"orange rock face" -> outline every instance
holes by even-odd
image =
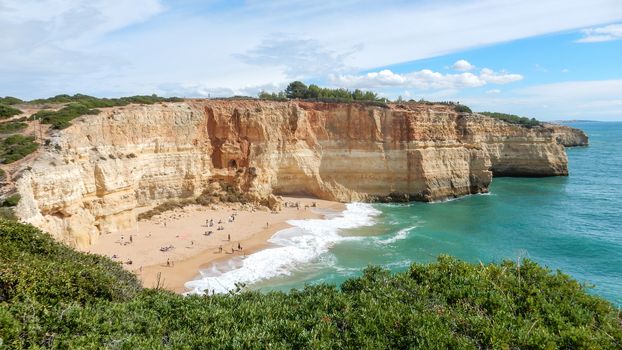
[[[567,174],[567,159],[563,146],[558,144],[552,132],[545,128],[529,129],[477,115],[456,113],[449,106],[416,104],[392,105],[388,108],[351,104],[238,100],[189,100],[184,102],[142,106],[136,105],[107,109],[98,115],[84,117],[53,138],[53,144],[24,173],[18,184],[22,200],[18,208],[18,216],[75,245],[88,246],[100,233],[134,226],[137,212],[167,200],[196,197],[215,182],[226,182],[255,202],[266,203],[271,195],[300,194],[338,201],[374,200],[437,200],[487,191],[493,174],[509,176],[550,176]]]

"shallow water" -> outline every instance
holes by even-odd
[[[359,220],[365,226],[356,228],[349,226],[332,225],[328,239],[313,238],[304,242],[312,245],[317,244],[319,248],[306,248],[305,259],[289,259],[287,263],[279,264],[279,273],[265,274],[268,279],[254,278],[250,287],[265,290],[287,290],[301,287],[308,283],[340,283],[347,278],[360,274],[362,268],[368,265],[380,265],[395,271],[403,270],[413,262],[427,262],[435,260],[439,254],[448,254],[472,262],[500,261],[506,259],[529,258],[554,270],[559,269],[580,281],[594,285],[591,291],[622,306],[622,155],[622,123],[581,123],[574,126],[585,130],[590,137],[590,147],[568,149],[570,176],[546,178],[495,178],[490,188],[491,194],[470,196],[451,201],[431,204],[415,203],[404,205],[358,205],[358,213],[347,218]],[[320,233],[317,228],[323,226],[317,222],[297,225],[299,230]]]

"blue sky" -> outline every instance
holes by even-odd
[[[388,1],[348,0],[326,2],[306,0],[274,1],[124,0],[0,0],[0,95],[11,95],[27,99],[77,92],[109,97],[136,94],[178,95],[187,97],[243,95],[256,95],[260,90],[277,91],[294,79],[325,86],[370,89],[390,98],[457,100],[479,111],[489,110],[520,114],[544,120],[573,119],[622,120],[622,3],[618,0],[538,0]]]

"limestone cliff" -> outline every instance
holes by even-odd
[[[144,106],[134,105],[103,110],[99,115],[82,117],[52,138],[52,142],[22,174],[16,185],[22,197],[17,210],[19,217],[40,227],[73,245],[88,246],[102,233],[132,227],[139,211],[170,199],[195,197],[217,182],[225,182],[244,192],[250,200],[267,202],[271,194],[304,194],[337,201],[384,199],[429,201],[487,191],[493,174],[511,176],[544,176],[567,175],[567,159],[563,146],[557,143],[555,133],[545,128],[530,129],[478,115],[456,113],[450,106],[415,104],[392,105],[388,108],[351,104],[335,104],[292,101],[280,102],[245,100],[188,100],[184,102]]]
[[[546,124],[546,130],[550,131],[553,138],[559,143],[566,147],[587,146],[589,142],[588,137],[582,130],[563,125],[555,124]]]

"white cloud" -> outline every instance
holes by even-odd
[[[459,71],[469,71],[474,69],[476,67],[464,59],[462,59],[457,61],[452,65],[452,69]]]
[[[476,111],[490,110],[517,114],[544,120],[575,119],[618,120],[622,119],[622,98],[620,94],[622,90],[622,80],[600,80],[596,81],[572,81],[539,85],[518,89],[502,95],[490,95],[475,97],[464,97],[460,100]]]
[[[426,69],[418,71],[402,74],[395,73],[390,70],[382,70],[378,72],[372,72],[362,75],[344,75],[332,76],[331,81],[340,86],[352,88],[360,88],[367,89],[389,87],[397,87],[412,88],[424,90],[434,89],[438,90],[443,89],[453,89],[470,88],[483,86],[489,83],[494,84],[505,84],[523,79],[522,75],[503,72],[496,72],[487,68],[483,68],[478,75],[468,72],[457,74],[445,74]]]
[[[274,35],[266,39],[264,39],[260,45],[250,50],[243,54],[237,54],[233,56],[248,64],[266,66],[278,66],[283,67],[287,76],[293,79],[302,79],[315,76],[324,76],[330,73],[342,71],[345,69],[344,59],[356,52],[358,48],[354,47],[346,51],[336,52],[326,49],[322,44],[315,40],[300,38],[289,37],[285,35]]]
[[[480,78],[484,81],[488,83],[499,84],[505,84],[522,80],[523,76],[519,74],[511,74],[504,71],[500,72],[495,72],[492,70],[487,68],[483,68],[480,73]]]
[[[622,39],[622,24],[614,24],[601,27],[590,28],[582,30],[584,37],[575,41],[578,43],[587,43],[602,42]]]
[[[220,87],[232,90],[273,83],[280,84],[295,76],[309,77],[320,82],[326,73],[357,72],[523,38],[595,26],[622,20],[622,7],[617,0],[594,0],[589,2],[576,0],[512,0],[418,1],[389,0],[380,2],[369,0],[320,1],[302,0],[290,1],[278,0],[270,1],[248,0],[225,6],[223,1],[180,1],[174,6],[163,0],[100,0],[84,1],[62,0],[0,0],[0,45],[4,48],[0,57],[0,94],[15,94],[27,99],[65,92],[76,92],[108,94],[148,93],[172,82],[178,85]],[[480,74],[456,75],[442,78],[439,86],[473,86],[485,81]],[[287,42],[295,46],[288,52]]]
[[[489,94],[500,94],[501,92],[501,90],[497,89],[489,89],[491,90],[487,90],[486,93]]]

